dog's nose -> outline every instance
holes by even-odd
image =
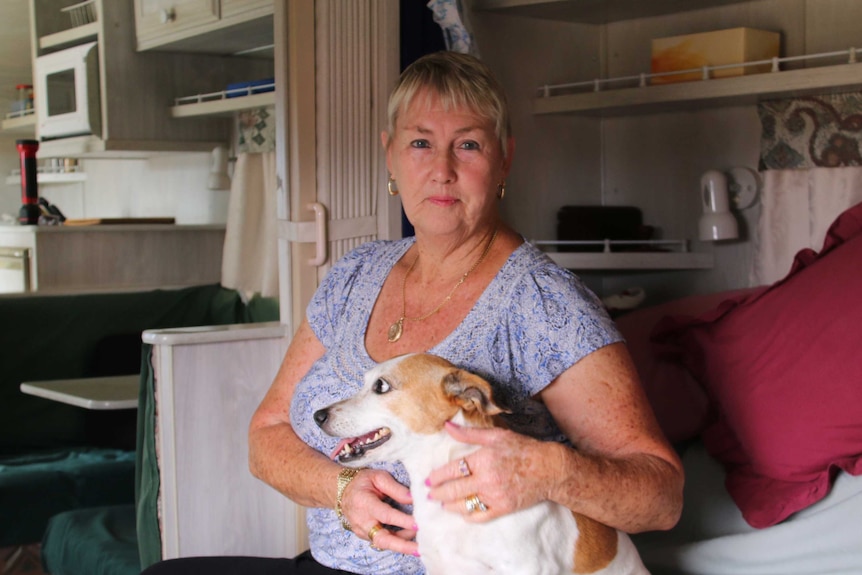
[[[322,409],[317,411],[313,414],[313,418],[317,425],[321,426],[325,423],[328,418],[328,409]]]

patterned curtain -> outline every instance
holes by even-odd
[[[860,147],[862,140],[862,92],[791,99],[766,101],[761,103],[758,110],[762,126],[761,155],[761,169],[803,169],[821,167],[831,167],[862,166]]]

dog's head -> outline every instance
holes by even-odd
[[[403,449],[411,449],[411,436],[436,434],[443,430],[445,422],[462,413],[465,424],[475,427],[493,427],[492,417],[504,411],[494,402],[490,384],[481,377],[458,368],[440,357],[428,354],[409,354],[382,363],[365,374],[363,387],[355,396],[315,412],[314,419],[323,431],[331,436],[344,438],[331,456],[346,466],[358,467],[372,462],[402,459]]]

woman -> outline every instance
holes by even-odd
[[[405,472],[397,462],[354,473],[329,459],[337,440],[324,435],[313,422],[314,411],[353,394],[361,386],[361,374],[376,363],[407,352],[430,351],[488,379],[526,416],[524,431],[449,429],[455,438],[482,446],[462,464],[453,461],[430,474],[431,498],[468,521],[483,522],[549,498],[610,526],[629,532],[671,528],[680,516],[683,476],[679,460],[659,431],[622,340],[597,300],[572,274],[558,267],[500,220],[498,205],[503,198],[514,149],[505,96],[489,70],[473,57],[446,51],[424,57],[405,70],[389,102],[389,129],[382,134],[392,194],[399,193],[416,237],[363,245],[338,262],[318,289],[273,384],[249,426],[251,472],[308,509],[311,553],[300,566],[292,560],[256,563],[261,572],[271,567],[274,573],[421,573]],[[245,560],[243,572],[254,572],[253,560]]]

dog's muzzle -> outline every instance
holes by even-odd
[[[391,431],[387,428],[383,427],[360,436],[354,437],[343,438],[336,448],[330,456],[333,459],[343,463],[360,459],[369,451],[378,447],[390,439],[391,435]],[[325,408],[317,411],[313,414],[313,418],[316,424],[328,435],[337,436],[336,434],[331,433],[326,424],[330,419],[329,409]]]

